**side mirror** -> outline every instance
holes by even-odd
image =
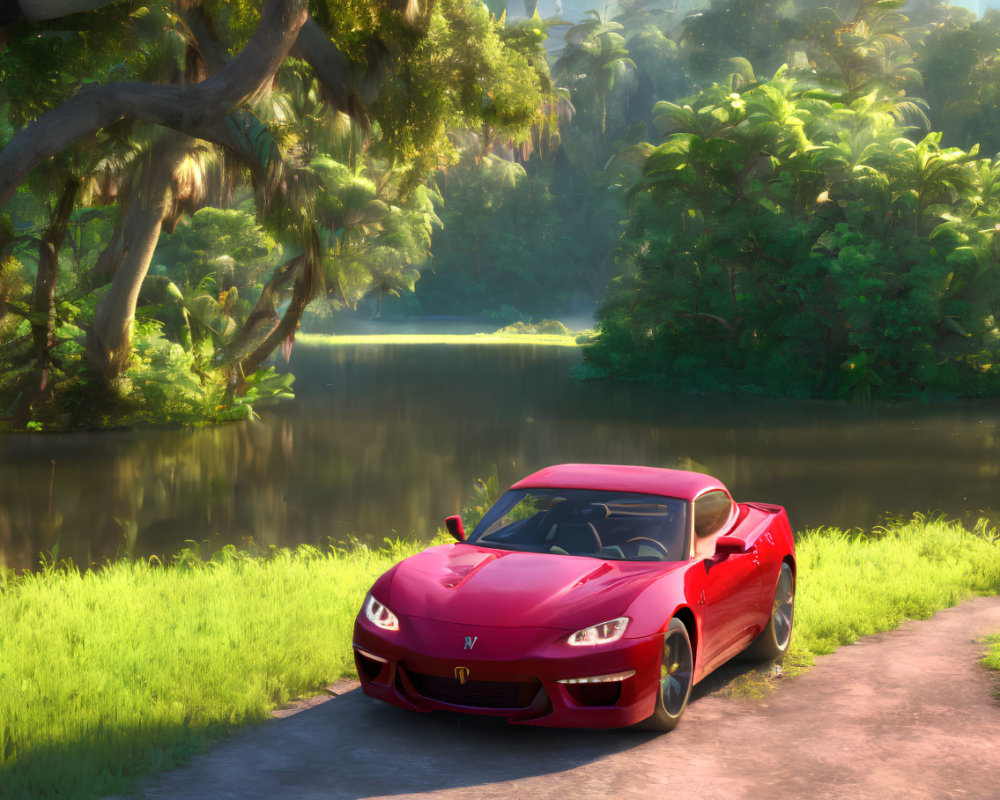
[[[461,516],[457,515],[446,517],[445,524],[448,531],[457,541],[464,542],[466,538]]]
[[[748,552],[747,543],[737,537],[729,536],[720,536],[715,543],[715,555],[719,556],[742,555]]]

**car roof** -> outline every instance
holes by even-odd
[[[594,464],[561,464],[545,468],[526,477],[513,485],[511,489],[543,488],[589,489],[611,491],[625,491],[666,496],[692,501],[710,490],[721,490],[730,495],[725,486],[714,477],[699,472],[641,466]]]

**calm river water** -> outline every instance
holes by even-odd
[[[263,410],[262,421],[203,430],[141,431],[62,435],[10,435],[0,438],[0,562],[14,568],[34,567],[42,550],[85,564],[123,551],[141,555],[174,553],[188,540],[207,542],[206,552],[229,542],[286,545],[357,539],[377,543],[387,535],[430,537],[443,517],[459,510],[477,478],[496,472],[504,486],[544,465],[570,461],[642,464],[699,469],[721,477],[738,499],[784,503],[796,528],[824,525],[871,527],[890,514],[937,510],[961,517],[1000,507],[1000,403],[863,408],[833,403],[677,395],[646,385],[574,382],[568,371],[580,358],[577,350],[545,347],[397,345],[326,347],[296,345],[290,368],[297,376],[297,399]]]

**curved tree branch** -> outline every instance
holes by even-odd
[[[82,91],[20,131],[0,154],[0,206],[6,203],[28,170],[44,159],[108,125],[124,118],[138,119],[162,125],[197,137],[220,121],[234,109],[248,102],[266,86],[294,44],[307,17],[307,0],[264,0],[260,22],[252,38],[236,57],[208,80],[189,86],[173,86],[132,82],[116,83]]]
[[[346,113],[367,130],[369,123],[367,109],[377,98],[387,73],[392,56],[390,48],[378,40],[369,41],[367,62],[363,75],[353,74],[347,59],[313,20],[309,18],[301,29],[292,54],[308,62],[323,90],[325,98],[335,110]]]
[[[308,19],[300,30],[292,52],[296,56],[308,62],[325,90],[328,100],[336,110],[351,113],[349,65],[346,58],[312,19]]]

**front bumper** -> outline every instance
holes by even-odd
[[[371,696],[404,708],[425,712],[440,710],[505,717],[510,723],[559,727],[623,727],[639,722],[652,715],[659,684],[662,636],[620,640],[606,645],[573,647],[566,644],[567,632],[541,628],[480,628],[413,618],[401,622],[400,631],[382,632],[360,617],[354,628],[354,655],[363,691]],[[565,683],[569,680],[613,675],[614,679],[597,683]]]

